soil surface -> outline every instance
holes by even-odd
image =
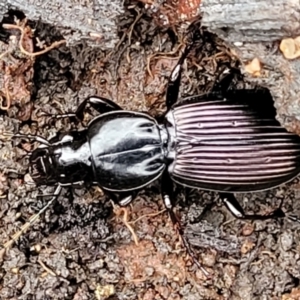
[[[159,181],[139,192],[138,198],[125,208],[115,207],[99,188],[80,189],[72,188],[64,189],[58,199],[6,252],[1,251],[0,286],[0,299],[145,299],[196,299],[241,299],[245,300],[266,299],[299,299],[300,260],[299,255],[299,224],[287,220],[249,221],[236,220],[219,203],[217,194],[176,187],[177,198],[176,211],[184,226],[186,235],[194,249],[199,260],[212,275],[209,279],[191,262],[165,210],[160,195]],[[165,95],[168,77],[176,63],[185,44],[185,29],[159,27],[156,17],[149,17],[140,5],[131,5],[119,23],[120,42],[111,53],[88,47],[85,43],[72,48],[61,45],[41,55],[29,56],[19,50],[20,29],[7,29],[0,33],[2,53],[7,52],[5,63],[1,63],[0,85],[2,110],[0,116],[0,133],[6,132],[38,134],[48,139],[54,136],[59,131],[67,131],[82,127],[66,119],[51,118],[46,114],[58,114],[75,111],[77,106],[89,95],[99,95],[112,99],[125,109],[147,112],[153,116],[163,115],[165,108]],[[55,187],[29,185],[31,179],[28,172],[28,153],[38,145],[25,139],[12,140],[8,137],[1,136],[0,159],[0,240],[3,245],[12,235],[50,200],[40,195],[52,195]],[[211,90],[226,68],[238,69],[239,63],[235,57],[218,38],[202,30],[184,66],[181,90],[181,96],[201,94]],[[269,213],[284,200],[283,210],[300,216],[300,206],[297,202],[300,196],[300,186],[297,179],[287,185],[265,192],[238,195],[238,200],[248,213]],[[18,25],[35,29],[34,36],[48,45],[61,40],[60,32],[42,23],[29,23]],[[237,72],[230,88],[243,88],[249,86]],[[27,33],[25,50],[32,52],[37,51],[35,42]],[[9,24],[14,24],[11,16],[2,22]],[[92,116],[92,113],[86,115],[84,126]]]

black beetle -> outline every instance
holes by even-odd
[[[182,236],[182,230],[172,210],[172,181],[185,186],[220,192],[221,199],[234,216],[245,219],[266,219],[286,216],[280,207],[269,215],[247,215],[235,199],[233,193],[257,191],[273,188],[296,177],[300,171],[300,137],[285,130],[275,118],[275,109],[271,109],[266,101],[256,102],[256,93],[227,92],[226,98],[213,94],[188,98],[177,101],[179,90],[181,67],[192,45],[188,45],[170,77],[167,91],[166,102],[168,110],[161,123],[144,113],[123,110],[115,103],[102,97],[90,97],[79,106],[75,114],[60,115],[59,117],[75,117],[82,120],[84,109],[89,104],[101,114],[92,120],[84,130],[71,132],[62,136],[55,142],[47,141],[41,137],[17,134],[13,137],[23,137],[36,140],[42,144],[32,154],[30,160],[30,171],[33,179],[39,185],[58,185],[53,198],[57,197],[62,187],[77,184],[97,184],[105,191],[119,196],[121,206],[129,203],[134,197],[137,191],[157,179],[161,177],[163,199],[173,221],[178,225]],[[186,241],[183,236],[183,241],[189,252],[193,256]],[[290,215],[291,220],[296,218]]]

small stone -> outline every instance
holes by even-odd
[[[252,250],[255,246],[255,245],[256,244],[251,241],[247,239],[243,244],[241,248],[241,252],[242,254],[246,254]]]

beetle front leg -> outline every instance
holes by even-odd
[[[222,201],[225,205],[228,210],[230,211],[233,216],[239,219],[258,220],[274,219],[287,217],[286,216],[286,214],[282,211],[281,207],[283,201],[281,201],[280,206],[275,210],[271,213],[267,215],[247,214],[245,214],[243,209],[238,202],[233,194],[225,193],[220,193],[220,197]]]
[[[75,118],[81,121],[83,120],[84,116],[84,112],[86,109],[88,105],[92,107],[94,109],[100,114],[101,114],[112,111],[118,110],[122,110],[122,108],[111,100],[98,96],[93,96],[85,99],[78,107],[75,113],[71,113],[59,114],[54,115],[43,112],[42,113],[43,115],[50,116],[53,118],[57,119],[66,118]]]
[[[79,106],[76,111],[74,115],[75,116],[80,120],[83,120],[84,110],[86,109],[87,105],[89,105],[94,109],[101,114],[106,113],[111,111],[122,110],[122,108],[114,102],[113,101],[103,97],[97,96],[93,96],[85,99]]]

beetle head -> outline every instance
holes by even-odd
[[[51,151],[51,148],[48,147],[44,145],[42,145],[33,151],[31,156],[30,159],[30,167],[29,171],[32,178],[37,185],[51,185],[57,183],[56,174],[56,169],[53,163]]]

